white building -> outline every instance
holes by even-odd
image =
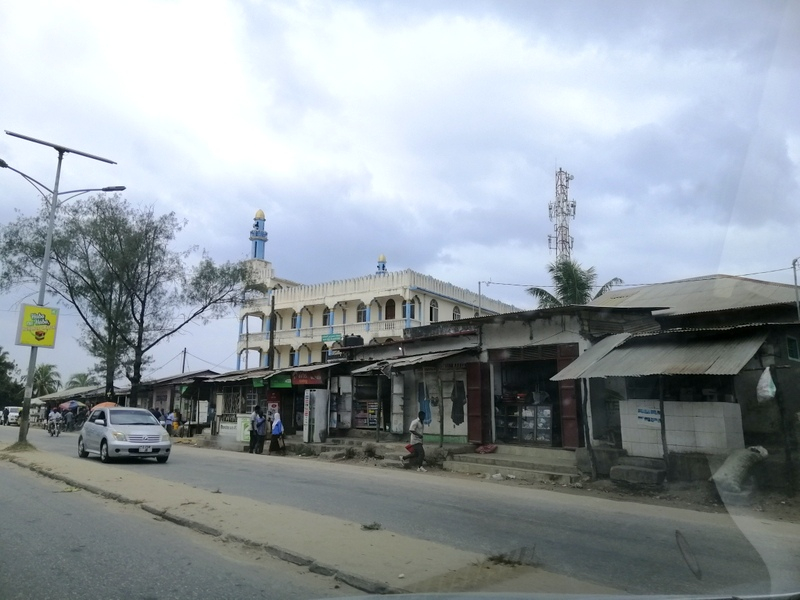
[[[375,274],[350,279],[307,285],[276,277],[272,264],[264,258],[267,238],[264,212],[258,209],[250,236],[251,246],[250,267],[258,283],[263,285],[265,293],[246,302],[240,312],[237,364],[238,369],[269,366],[270,316],[274,297],[274,368],[280,368],[328,362],[329,352],[346,344],[379,344],[401,339],[405,328],[482,315],[491,315],[518,311],[514,306],[490,299],[471,291],[410,270],[391,272],[387,270],[385,256],[380,256]]]

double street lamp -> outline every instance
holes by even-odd
[[[126,190],[125,186],[111,186],[100,188],[88,188],[65,191],[59,191],[59,186],[62,162],[65,153],[75,154],[110,164],[117,164],[114,161],[94,155],[6,130],[5,134],[56,149],[58,154],[57,167],[54,186],[52,190],[35,179],[12,167],[0,158],[0,168],[6,168],[20,175],[38,190],[49,206],[48,213],[48,226],[38,292],[37,306],[44,306],[47,280],[55,222],[56,211],[61,204],[76,196],[90,192],[116,192]],[[18,442],[26,442],[30,418],[30,407],[32,396],[33,382],[36,366],[38,346],[32,344],[31,348],[22,411],[20,417],[20,429]],[[45,192],[49,193],[50,197],[49,203]],[[70,196],[60,201],[60,196]]]

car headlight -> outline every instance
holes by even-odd
[[[118,441],[127,441],[127,438],[125,434],[121,432],[116,431],[112,434],[114,438],[114,439]]]
[[[169,433],[165,431],[161,435],[161,441],[164,442],[169,441],[170,439],[170,437]]]

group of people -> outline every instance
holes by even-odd
[[[185,420],[179,410],[175,409],[171,411],[163,410],[157,407],[150,409],[151,413],[155,416],[158,421],[163,424],[166,429],[171,435],[185,423]]]
[[[43,406],[39,415],[43,428],[49,428],[51,423],[57,423],[63,427],[65,431],[73,431],[79,429],[85,421],[88,415],[88,411],[86,407],[77,407],[73,409],[62,409],[56,406],[49,409]]]
[[[257,405],[250,417],[250,430],[249,453],[262,454],[268,429],[271,433],[268,451],[270,455],[274,453],[286,456],[284,429],[280,414],[277,410],[270,418],[266,415],[261,407]]]

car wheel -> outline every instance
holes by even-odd
[[[100,447],[100,456],[101,462],[106,463],[110,462],[110,457],[108,452],[108,448],[107,441],[103,440]]]
[[[169,457],[167,456],[157,456],[156,459],[158,463],[166,463]]]
[[[84,458],[88,457],[89,453],[85,450],[84,442],[82,438],[83,437],[80,437],[78,443],[78,455],[80,458]]]

